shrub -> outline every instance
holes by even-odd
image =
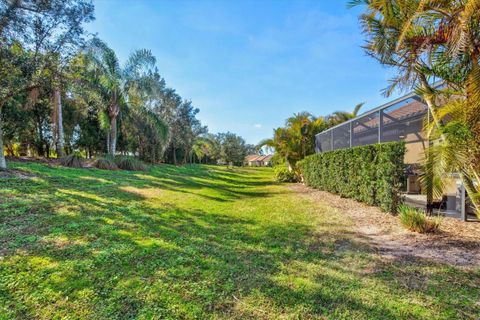
[[[283,166],[278,166],[274,168],[275,180],[278,182],[296,182],[298,181],[297,176],[294,171],[291,171],[287,168]]]
[[[119,156],[114,159],[115,163],[120,169],[134,171],[142,171],[146,170],[146,167],[144,163],[140,160],[134,157],[130,156]]]
[[[99,169],[108,170],[117,170],[119,169],[117,165],[112,158],[99,158],[94,162],[94,166]]]
[[[74,154],[71,154],[61,158],[60,160],[60,164],[63,166],[75,168],[82,168],[83,166],[83,159],[80,154],[76,153],[72,153]]]
[[[431,233],[437,231],[440,223],[438,219],[427,217],[424,212],[415,208],[405,205],[400,205],[398,209],[401,223],[406,228],[411,231],[422,233]]]
[[[307,157],[298,163],[306,185],[337,194],[343,197],[351,198],[372,205],[380,206],[383,210],[395,213],[401,201],[400,192],[404,175],[404,162],[405,146],[403,141],[386,143],[350,148],[315,154]]]

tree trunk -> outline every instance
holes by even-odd
[[[176,151],[175,144],[176,143],[172,143],[173,159],[174,165],[177,165]]]
[[[45,139],[44,141],[44,136],[41,124],[41,120],[37,117],[38,133],[38,141],[36,147],[37,151],[37,155],[40,157],[44,157],[45,155],[45,150],[44,145]]]
[[[7,169],[6,160],[4,154],[3,133],[3,129],[2,128],[3,124],[2,122],[1,107],[0,109],[0,170],[5,170]]]
[[[187,152],[188,151],[184,150],[183,160],[182,161],[182,165],[188,164],[187,163]]]
[[[432,158],[430,149],[428,149],[426,151],[426,164],[425,168],[426,190],[426,210],[428,215],[432,215],[433,213],[433,190],[434,178]],[[430,148],[430,139],[429,141],[429,148]]]
[[[64,157],[65,141],[64,137],[63,118],[62,107],[61,92],[59,87],[57,85],[54,92],[54,105],[56,117],[55,121],[56,129],[56,151],[58,157]]]
[[[433,212],[433,183],[434,178],[433,173],[433,165],[430,153],[428,149],[426,151],[426,173],[425,171],[427,181],[426,183],[427,187],[426,192],[426,208],[427,214],[431,215]],[[440,124],[436,116],[436,106],[433,98],[430,94],[426,94],[422,96],[427,105],[429,111],[428,114],[428,123],[433,120],[436,126],[441,125]],[[432,92],[432,89],[424,75],[420,73],[419,77],[422,88],[427,92]],[[430,148],[432,146],[432,142],[429,135],[427,138],[427,148]]]
[[[113,156],[115,156],[116,152],[117,134],[117,118],[116,116],[111,118],[110,128],[109,141],[109,148],[108,153]]]
[[[109,154],[110,150],[110,132],[108,132],[106,136],[106,153]]]
[[[436,113],[437,109],[437,106],[432,95],[431,96],[430,92],[433,92],[433,89],[428,82],[426,78],[423,74],[419,74],[420,83],[423,90],[429,93],[427,94],[422,95],[422,97],[425,101],[429,110],[431,116],[434,123],[438,126],[442,125],[441,121],[439,121],[439,120]]]

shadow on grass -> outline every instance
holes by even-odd
[[[208,167],[195,165],[183,167],[176,167],[169,165],[158,166],[148,172],[109,171],[94,169],[74,169],[59,167],[51,167],[38,164],[33,164],[28,168],[30,173],[34,174],[44,181],[48,180],[49,188],[64,188],[68,186],[82,192],[89,192],[94,191],[97,195],[124,200],[125,192],[119,191],[118,187],[124,186],[137,187],[142,189],[155,188],[199,196],[209,200],[213,200],[221,202],[229,202],[248,197],[267,197],[272,196],[272,192],[261,191],[253,189],[253,187],[263,187],[275,184],[270,177],[266,178],[248,177],[245,173],[241,174],[220,169],[213,166]],[[219,195],[213,196],[202,193],[202,189],[210,190],[215,189]],[[241,169],[247,172],[255,170],[249,169]],[[90,174],[94,174],[95,178],[91,178]],[[38,192],[42,192],[41,187]]]
[[[236,200],[276,196],[271,189],[261,188],[271,184],[268,176],[259,176],[255,179],[240,173],[202,167],[182,169],[167,166],[152,170],[150,176],[146,173],[101,172],[96,169],[91,177],[86,170],[50,169],[32,166],[38,180],[9,180],[0,190],[0,194],[11,197],[11,201],[0,203],[1,237],[4,258],[0,263],[0,301],[14,318],[36,318],[40,310],[60,317],[71,314],[79,317],[108,318],[205,318],[215,315],[227,318],[272,318],[296,310],[298,317],[362,318],[369,319],[421,318],[424,313],[416,307],[409,310],[409,297],[422,295],[438,308],[437,315],[453,315],[461,308],[466,316],[473,314],[477,309],[466,301],[456,305],[437,301],[438,295],[460,295],[467,289],[479,294],[475,286],[480,276],[453,269],[435,268],[423,261],[405,266],[402,262],[386,264],[380,261],[372,263],[371,248],[360,244],[347,229],[337,232],[343,226],[327,220],[321,226],[294,222],[284,223],[230,215],[220,212],[181,208],[178,204],[166,202],[159,208],[144,203],[145,196],[126,191],[120,187],[154,188],[195,195],[210,201],[226,204]],[[367,303],[358,293],[371,284],[380,291],[364,293],[380,300]],[[392,301],[381,301],[382,292],[398,300],[401,308],[397,310]],[[218,196],[198,193],[203,189],[214,189]],[[352,265],[352,261],[370,267],[367,271]],[[323,267],[313,272],[303,272],[318,265]],[[252,303],[249,298],[259,303],[255,307],[244,307]],[[473,276],[474,281],[469,284],[462,280]],[[418,281],[401,282],[412,278]],[[425,285],[424,281],[435,281]]]

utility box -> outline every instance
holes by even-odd
[[[421,192],[421,187],[419,179],[419,177],[415,175],[409,175],[407,178],[407,193],[410,194],[420,194]]]

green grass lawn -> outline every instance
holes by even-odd
[[[11,163],[12,168],[30,172],[36,176],[29,179],[9,178],[0,180],[0,319],[264,319],[437,319],[478,318],[480,314],[480,269],[467,271],[424,261],[385,261],[369,247],[361,244],[348,219],[326,204],[314,203],[296,194],[285,185],[273,183],[271,169],[229,169],[211,166],[192,166],[188,167],[158,166],[142,173],[88,169],[53,168],[43,164]]]

